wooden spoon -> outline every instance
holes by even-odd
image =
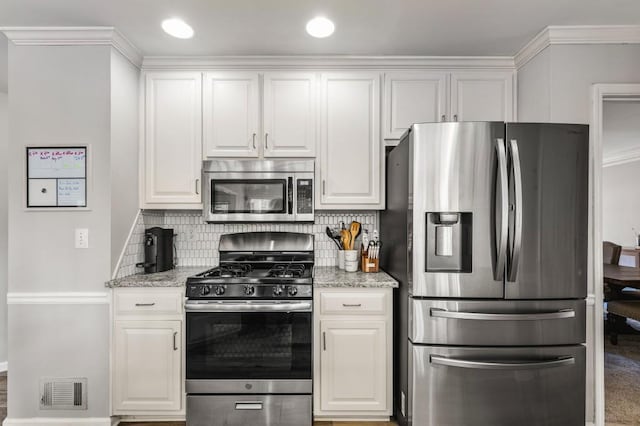
[[[358,221],[353,221],[350,226],[350,233],[351,237],[350,241],[351,245],[351,250],[353,250],[353,243],[354,245],[356,239],[360,232],[361,226],[361,225]]]
[[[351,235],[349,231],[343,228],[340,232],[342,240],[344,250],[351,250]]]

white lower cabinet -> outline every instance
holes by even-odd
[[[348,289],[336,288],[316,289],[314,294],[315,312],[315,347],[314,414],[317,419],[389,419],[392,408],[392,289],[352,288]]]
[[[173,297],[177,302],[182,300],[182,293],[180,289],[115,289],[114,294],[114,320],[112,330],[112,408],[115,415],[169,416],[182,415],[184,394],[183,351],[182,339],[183,333],[182,309],[180,303],[170,304],[162,303]],[[174,312],[166,308],[171,305],[175,306]]]

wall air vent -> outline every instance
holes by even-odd
[[[40,409],[45,410],[87,410],[87,378],[59,378],[43,377],[40,381]]]

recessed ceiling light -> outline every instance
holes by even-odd
[[[335,27],[334,23],[330,20],[326,18],[322,17],[317,17],[310,20],[306,25],[306,29],[307,33],[314,37],[319,38],[324,38],[329,36],[334,33]]]
[[[178,18],[165,19],[167,20],[162,21],[162,27],[165,32],[170,35],[177,38],[186,39],[192,38],[194,34],[192,27],[182,20]]]

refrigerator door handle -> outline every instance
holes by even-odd
[[[509,209],[508,176],[506,149],[504,139],[498,138],[495,145],[497,157],[497,167],[498,165],[496,184],[496,201],[495,215],[496,243],[496,263],[494,273],[494,279],[501,282],[504,278],[504,274],[507,254],[508,236],[508,219]]]
[[[514,198],[510,207],[514,212],[514,233],[511,237],[510,252],[509,261],[507,267],[507,280],[510,282],[515,282],[517,278],[522,242],[522,213],[523,209],[522,202],[522,179],[518,145],[517,140],[513,139],[509,141],[509,161],[511,168],[511,177],[513,180]]]
[[[561,357],[553,359],[537,361],[530,361],[518,360],[503,362],[498,362],[479,360],[467,360],[430,355],[430,364],[452,367],[475,369],[508,370],[536,370],[573,365],[575,362],[575,357]]]
[[[564,319],[575,318],[575,311],[572,309],[563,310],[551,312],[515,314],[464,312],[448,311],[443,309],[435,308],[431,308],[430,313],[431,317],[466,320],[481,320],[514,321],[526,321],[549,320]]]

